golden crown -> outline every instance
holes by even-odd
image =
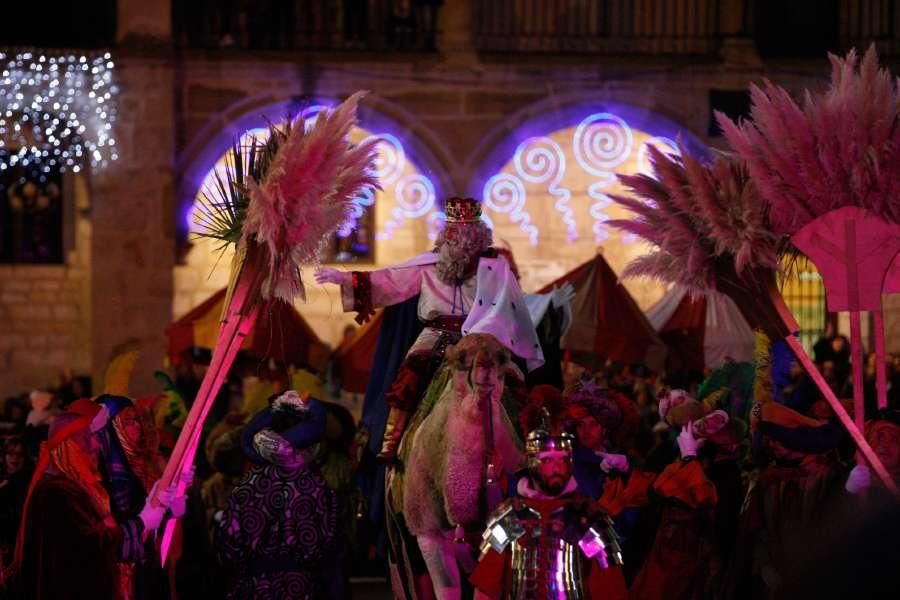
[[[452,197],[446,201],[445,207],[446,223],[472,223],[480,221],[481,217],[481,206],[479,202],[472,198],[468,198]]]

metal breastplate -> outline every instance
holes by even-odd
[[[518,539],[511,547],[512,584],[510,598],[517,600],[551,599],[556,600],[583,600],[581,561],[577,547],[567,542],[553,532],[554,527],[552,519],[546,532],[541,531],[540,522],[534,522],[536,526],[532,532]]]
[[[511,551],[511,589],[505,598],[511,600],[580,600],[586,597],[583,588],[584,566],[587,561],[596,561],[600,568],[623,564],[616,533],[607,517],[600,522],[585,522],[582,515],[561,507],[544,521],[538,512],[519,499],[510,499],[499,506],[490,519],[483,537],[482,553],[491,548],[501,553],[507,550]]]

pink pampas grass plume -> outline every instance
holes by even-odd
[[[321,251],[330,238],[348,218],[355,198],[365,189],[379,187],[373,170],[377,139],[353,146],[348,136],[356,122],[356,109],[364,93],[358,92],[334,109],[320,112],[310,128],[301,121],[280,133],[283,137],[262,181],[249,181],[250,200],[242,235],[252,238],[267,250],[268,261],[261,290],[263,298],[277,297],[289,302],[297,296],[305,296],[300,273],[302,265],[318,262]]]
[[[737,124],[718,112],[717,118],[731,146],[746,162],[764,200],[776,233],[792,234],[820,215],[844,206],[864,207],[889,222],[900,222],[900,118],[900,80],[894,80],[886,69],[879,68],[877,55],[873,44],[861,61],[853,49],[843,58],[830,55],[832,70],[830,87],[823,93],[805,92],[799,105],[787,91],[767,81],[761,86],[751,86],[752,109],[751,120]]]
[[[633,218],[609,221],[613,226],[641,237],[655,246],[654,250],[628,264],[625,276],[647,276],[682,284],[696,292],[715,287],[724,270],[739,277],[752,278],[759,270],[774,271],[778,264],[775,249],[776,237],[769,233],[764,206],[743,164],[733,158],[720,156],[710,165],[702,165],[682,149],[682,156],[670,156],[651,146],[649,150],[655,177],[644,175],[619,176],[620,181],[631,192],[631,196],[614,195],[611,199],[634,213]]]

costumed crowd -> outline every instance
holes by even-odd
[[[432,250],[401,264],[371,271],[316,270],[317,284],[339,286],[342,306],[362,323],[383,309],[361,416],[337,402],[330,369],[282,364],[265,355],[242,360],[237,350],[268,301],[292,301],[303,294],[300,268],[317,263],[322,246],[346,221],[361,193],[374,193],[377,138],[350,144],[359,94],[309,120],[270,127],[268,139],[233,145],[229,170],[198,209],[209,237],[237,247],[219,333],[211,356],[189,351],[168,373],[157,373],[162,391],[151,398],[127,397],[133,355],[126,351],[112,361],[98,395],[78,379],[7,402],[0,507],[3,597],[14,599],[340,599],[352,597],[351,577],[387,577],[395,598],[406,600],[516,599],[750,600],[899,597],[897,496],[900,479],[900,359],[887,360],[881,296],[900,288],[887,272],[900,248],[900,127],[900,89],[871,51],[833,59],[832,85],[826,94],[808,94],[802,108],[772,84],[752,89],[753,120],[738,124],[717,116],[734,154],[722,154],[703,165],[683,148],[677,156],[646,146],[654,174],[617,176],[632,197],[610,196],[634,217],[606,223],[653,243],[624,275],[651,275],[701,293],[715,289],[733,302],[757,337],[753,360],[724,360],[703,374],[614,361],[601,342],[583,357],[562,353],[562,340],[573,325],[573,305],[597,294],[564,285],[543,293],[523,294],[513,254],[495,247],[477,200],[453,197],[443,204],[446,222]],[[783,260],[803,252],[825,278],[829,310],[850,313],[852,343],[828,330],[808,358],[796,335],[800,329],[775,284]],[[858,325],[861,311],[875,312],[875,359],[863,361]],[[626,307],[609,306],[612,320]]]
[[[278,364],[233,369],[207,423],[196,465],[167,490],[154,490],[203,374],[203,353],[187,355],[171,378],[157,374],[165,389],[157,396],[138,399],[105,393],[90,400],[82,382],[67,381],[52,392],[33,392],[30,411],[17,397],[7,400],[0,506],[5,593],[8,598],[350,598],[350,576],[388,575],[396,598],[623,598],[646,599],[803,597],[832,579],[815,565],[841,554],[836,549],[893,501],[865,465],[855,465],[852,444],[789,351],[760,336],[756,363],[728,362],[702,377],[686,372],[654,373],[641,364],[623,365],[592,356],[593,367],[560,359],[559,340],[571,321],[569,286],[541,295],[522,294],[511,254],[495,250],[476,201],[456,198],[447,201],[448,221],[434,251],[387,270],[349,273],[322,267],[317,280],[340,285],[345,308],[366,317],[378,308],[388,306],[361,422],[331,397],[325,376]],[[866,438],[894,477],[900,475],[900,373],[893,364],[888,409],[867,414]],[[829,335],[816,344],[816,354],[835,385],[846,388],[849,375],[841,336]],[[165,566],[161,566],[162,531],[180,517]],[[240,385],[252,368],[252,385]],[[820,539],[832,554],[814,546]]]

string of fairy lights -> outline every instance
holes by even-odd
[[[115,65],[109,52],[91,57],[83,54],[50,55],[38,52],[6,53],[0,50],[0,166],[0,171],[16,166],[39,166],[46,174],[53,170],[78,172],[88,167],[101,170],[118,157],[113,129],[117,116],[115,99],[119,91],[113,77]]]

